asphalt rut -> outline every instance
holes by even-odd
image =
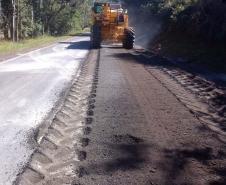
[[[82,161],[86,160],[87,156],[86,147],[90,144],[89,134],[92,132],[93,110],[95,106],[96,86],[98,79],[97,75],[98,73],[98,64],[99,50],[92,50],[89,55],[86,61],[82,64],[81,71],[78,78],[74,82],[61,108],[57,113],[46,133],[36,142],[38,146],[32,156],[27,166],[23,170],[16,180],[15,184],[22,185],[45,185],[49,184],[53,185],[74,184],[75,179],[81,177],[85,173],[81,163]]]

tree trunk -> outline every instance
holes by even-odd
[[[17,12],[16,25],[16,40],[18,43],[19,39],[19,25],[20,15],[20,11],[19,13],[20,8],[19,5],[20,7],[19,0],[17,0]]]
[[[9,40],[9,33],[7,28],[4,28],[3,32],[4,38],[4,39]]]
[[[43,14],[41,19],[42,25],[42,35],[46,34],[45,33],[45,25],[44,21],[45,23],[44,19]],[[40,13],[43,13],[43,0],[40,0],[40,7],[39,7],[42,12]]]
[[[34,8],[32,4],[31,9],[31,17],[32,31],[32,37],[34,37]]]
[[[12,23],[11,27],[12,25],[11,30],[11,38],[14,43],[16,39],[14,38],[16,38],[15,35],[15,29],[16,25],[15,27],[16,23],[15,25],[16,22],[15,17],[16,19],[15,12],[16,14],[15,7],[16,9],[15,4],[15,0],[11,0],[13,12],[12,10]]]

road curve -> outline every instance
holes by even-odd
[[[27,161],[34,150],[29,141],[32,136],[33,132],[48,114],[70,83],[79,68],[81,61],[85,59],[88,53],[89,47],[89,37],[85,36],[80,36],[47,47],[30,52],[0,63],[0,114],[0,162],[1,166],[0,171],[0,185],[10,185],[14,181],[19,170]]]

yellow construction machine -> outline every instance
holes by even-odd
[[[98,48],[100,47],[102,42],[109,43],[122,43],[123,47],[127,49],[132,49],[134,45],[135,35],[134,30],[130,27],[129,26],[128,15],[127,10],[123,9],[121,4],[109,3],[105,3],[95,2],[93,8],[92,7],[93,19],[93,23],[91,29],[91,47],[94,48]]]

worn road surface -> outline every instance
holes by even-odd
[[[72,39],[30,52],[0,63],[0,136],[0,185],[9,185],[14,181],[19,170],[26,163],[34,149],[32,143],[34,132],[44,119],[49,113],[56,103],[61,98],[79,69],[81,61],[85,59],[89,49],[89,37],[77,37]]]
[[[18,178],[16,184],[26,185],[35,184],[48,184],[61,185],[65,184],[78,185],[226,185],[226,148],[224,137],[217,132],[212,131],[209,126],[201,122],[190,108],[199,109],[200,111],[205,109],[192,95],[175,82],[168,82],[168,77],[157,70],[154,65],[148,67],[143,65],[142,61],[132,51],[128,51],[118,47],[103,46],[100,51],[92,51],[82,69],[79,79],[74,82],[62,108],[55,117],[51,126],[31,159],[31,161]]]

